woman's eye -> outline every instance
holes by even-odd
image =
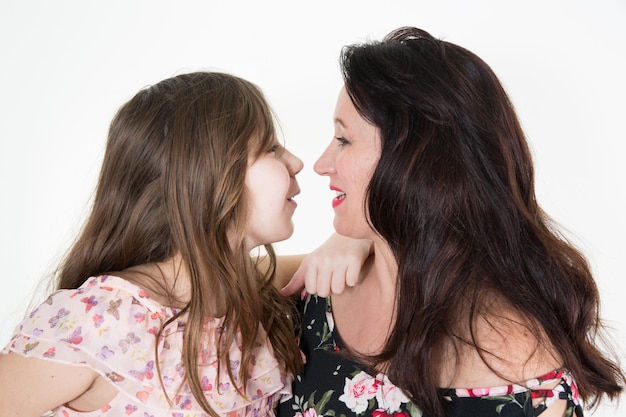
[[[268,153],[274,153],[278,151],[279,147],[279,145],[273,145],[268,149]]]
[[[335,139],[339,142],[339,146],[342,147],[349,144],[351,143],[346,139],[343,137],[335,137]]]

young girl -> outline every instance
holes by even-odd
[[[293,233],[292,216],[297,205],[292,198],[300,192],[295,178],[303,163],[278,143],[271,111],[261,91],[253,83],[224,73],[199,72],[175,76],[138,92],[113,118],[91,214],[78,238],[57,271],[56,291],[24,320],[0,357],[0,416],[40,416],[50,409],[53,416],[217,416],[272,415],[274,406],[289,387],[289,376],[300,370],[301,358],[288,317],[290,306],[274,289],[275,255],[269,243],[286,239]],[[257,262],[249,251],[264,244],[268,255]]]

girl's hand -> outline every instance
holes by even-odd
[[[293,295],[304,287],[308,293],[315,294],[325,298],[331,294],[341,294],[345,289],[346,285],[350,287],[354,286],[358,283],[361,269],[365,261],[370,255],[374,247],[370,240],[359,240],[346,237],[335,233],[323,244],[311,253],[303,258],[298,268],[289,281],[280,291],[282,295]]]

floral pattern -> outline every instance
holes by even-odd
[[[400,388],[396,387],[384,374],[371,375],[364,366],[337,354],[342,348],[341,340],[334,333],[334,324],[330,299],[305,294],[301,307],[300,347],[306,357],[307,364],[302,374],[296,377],[293,384],[293,397],[279,406],[278,416],[312,417],[325,416],[340,417],[351,416],[396,417],[427,417]],[[582,407],[575,382],[566,370],[557,370],[520,385],[512,385],[479,389],[440,389],[441,394],[450,404],[448,415],[458,417],[535,417],[556,401],[562,399],[567,401],[566,417],[582,417]],[[556,381],[557,386],[548,390],[544,387],[553,386]]]
[[[185,372],[181,356],[186,315],[182,315],[165,329],[160,339],[156,336],[163,323],[176,314],[178,310],[160,305],[148,297],[144,290],[118,277],[112,276],[92,277],[78,289],[56,291],[19,324],[13,337],[2,353],[14,352],[27,357],[34,357],[70,365],[86,366],[94,370],[114,384],[119,392],[111,402],[99,410],[80,413],[63,405],[52,411],[52,416],[75,417],[115,417],[119,416],[140,417],[206,417],[184,380]],[[237,416],[273,416],[278,401],[290,396],[289,379],[276,359],[265,332],[261,329],[255,348],[245,398],[236,390],[242,383],[237,379],[230,381],[224,366],[218,367],[215,344],[224,319],[206,318],[204,326],[204,339],[201,347],[200,370],[201,382],[208,402],[220,415]],[[230,348],[231,365],[236,376],[241,357],[241,344],[238,338]],[[161,372],[161,379],[157,371],[157,365]],[[159,353],[157,362],[155,347]]]

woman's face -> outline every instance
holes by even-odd
[[[367,221],[364,203],[366,189],[380,156],[380,139],[378,129],[363,118],[357,111],[344,88],[342,88],[338,97],[334,117],[334,138],[324,152],[316,162],[313,169],[320,175],[327,175],[330,180],[330,189],[336,192],[336,197],[331,201],[335,212],[334,227],[339,234],[356,238],[363,238],[371,236],[372,230]]]
[[[293,232],[292,217],[297,205],[293,198],[301,192],[294,176],[304,167],[302,161],[276,142],[271,148],[266,151],[256,160],[250,160],[245,179],[250,210],[246,238],[246,244],[251,249],[260,245],[267,244],[287,239]]]

